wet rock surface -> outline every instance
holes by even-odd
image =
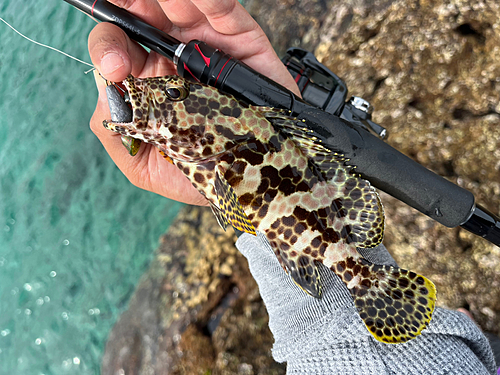
[[[373,119],[387,128],[390,135],[387,142],[423,165],[473,193],[479,202],[494,213],[500,213],[500,6],[494,1],[370,1],[366,0],[338,1],[287,0],[273,1],[250,0],[244,3],[271,38],[280,55],[290,46],[302,46],[314,51],[320,60],[347,83],[350,93],[368,99],[375,108]],[[267,328],[267,315],[245,260],[235,249],[232,230],[221,231],[209,209],[187,208],[163,238],[156,259],[138,287],[127,311],[116,325],[109,339],[103,361],[102,374],[116,374],[121,369],[130,374],[283,374],[284,367],[275,363],[270,356],[272,337]],[[386,215],[386,233],[384,242],[401,267],[420,272],[434,281],[438,290],[438,305],[450,308],[467,307],[483,330],[500,334],[500,248],[462,230],[446,228],[389,196],[382,194]]]

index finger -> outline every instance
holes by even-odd
[[[276,54],[264,32],[257,23],[237,0],[158,0],[162,8],[176,27],[182,25],[189,28],[177,30],[182,34],[184,41],[188,41],[194,37],[202,40],[213,46],[218,48],[240,60],[261,73],[281,84],[300,96],[297,86],[295,82]]]
[[[184,0],[158,0],[162,8],[174,25],[184,28],[193,28],[205,22],[209,23],[215,31],[225,35],[232,35],[241,34],[246,32],[259,30],[259,26],[256,22],[247,12],[237,0],[192,0],[188,1]]]
[[[205,16],[212,27],[217,31],[226,35],[232,35],[241,34],[252,31],[264,34],[257,23],[237,0],[191,0],[196,6]]]

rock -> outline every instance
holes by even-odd
[[[268,327],[268,318],[256,284],[249,272],[246,260],[234,247],[235,236],[231,228],[226,233],[220,228],[210,209],[197,207],[186,207],[163,237],[155,258],[148,272],[143,276],[126,312],[120,318],[109,337],[102,363],[102,374],[119,374],[122,369],[125,374],[147,375],[179,374],[284,374],[284,366],[275,363],[270,354],[273,339]]]
[[[320,1],[314,0],[276,0],[272,1],[252,0],[246,0],[244,3],[245,7],[262,28],[268,37],[279,56],[283,56],[288,48],[299,46],[311,50],[315,49],[319,41],[319,36],[318,31],[324,20],[335,1],[329,0]]]

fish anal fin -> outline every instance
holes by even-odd
[[[304,291],[313,297],[317,298],[321,298],[321,291],[320,276],[317,265],[312,265],[311,267],[307,267],[299,266],[297,268],[289,270],[289,273],[296,285],[297,285]]]
[[[390,266],[381,266],[372,264],[361,258],[355,259],[350,258],[332,265],[331,269],[339,275],[350,291],[359,314],[369,332],[379,341],[391,344],[402,343],[411,340],[420,334],[429,324],[435,307],[436,299],[436,289],[433,283],[425,277],[414,272]]]
[[[296,251],[290,246],[278,239],[270,241],[270,243],[282,266],[291,277],[295,284],[308,294],[316,298],[321,298],[321,281],[318,267],[315,260],[310,256]]]
[[[221,177],[219,170],[216,170],[216,174],[214,184],[219,205],[217,213],[212,209],[220,224],[222,218],[222,222],[229,223],[237,230],[251,234],[256,235],[255,228],[248,218],[241,205],[236,194],[231,186],[227,182],[224,177]]]

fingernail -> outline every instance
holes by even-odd
[[[102,74],[106,76],[108,74],[112,73],[124,65],[123,58],[122,60],[121,56],[114,52],[110,52],[108,53],[102,57],[101,62],[101,70]]]

